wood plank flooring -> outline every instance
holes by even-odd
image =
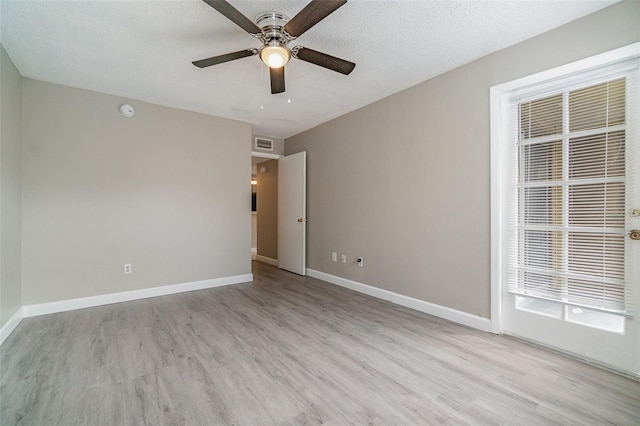
[[[254,261],[255,282],[25,319],[0,348],[0,425],[38,425],[182,425],[300,425],[327,424],[419,425],[423,424],[640,425],[640,383],[507,337],[487,334],[306,277],[300,277]]]

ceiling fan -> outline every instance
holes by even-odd
[[[302,9],[299,13],[289,20],[286,15],[275,12],[264,13],[258,16],[254,23],[236,9],[228,2],[224,0],[202,0],[254,37],[262,42],[262,48],[252,48],[199,60],[192,62],[196,67],[203,68],[234,60],[259,54],[260,58],[270,68],[271,94],[284,93],[285,87],[284,67],[291,57],[299,59],[346,75],[350,74],[355,67],[354,63],[320,52],[300,46],[288,48],[287,44],[294,40],[347,2],[347,0],[313,0]]]

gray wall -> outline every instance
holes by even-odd
[[[285,141],[285,154],[307,150],[308,166],[308,208],[307,267],[483,317],[490,317],[490,174],[489,87],[632,43],[640,40],[640,2],[623,2],[471,63],[293,137]],[[348,254],[348,265],[331,262],[331,251]],[[365,268],[359,268],[354,264],[357,256],[364,256]]]
[[[22,78],[2,46],[0,44],[0,329],[20,309],[22,296],[21,283],[21,152],[20,146],[22,106],[21,94],[22,88]]]
[[[250,124],[129,100],[136,109],[135,117],[127,119],[119,115],[118,106],[127,100],[112,96],[32,80],[23,79],[23,277],[23,304],[27,305],[250,273],[250,155]],[[133,274],[123,275],[124,263],[132,263]]]
[[[277,201],[278,195],[278,160],[269,160],[258,164],[257,183],[257,255],[273,259],[277,259],[277,221],[278,205]],[[265,173],[260,172],[260,167],[266,167]]]

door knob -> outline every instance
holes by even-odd
[[[302,218],[298,218],[298,222],[301,223],[306,222],[307,220]]]
[[[640,240],[640,230],[634,229],[635,230],[631,230],[629,234],[630,239],[635,240]]]

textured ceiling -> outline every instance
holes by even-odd
[[[22,75],[29,78],[245,121],[253,125],[254,133],[279,138],[288,137],[495,51],[536,35],[607,6],[616,1],[390,1],[352,0],[289,45],[298,44],[355,62],[356,69],[348,77],[296,59],[286,66],[286,93],[270,95],[268,69],[254,56],[203,69],[196,68],[190,61],[258,46],[259,42],[202,1],[1,1],[0,5],[1,41]],[[279,11],[292,17],[307,4],[307,0],[270,1],[229,1],[250,19],[265,11]]]

